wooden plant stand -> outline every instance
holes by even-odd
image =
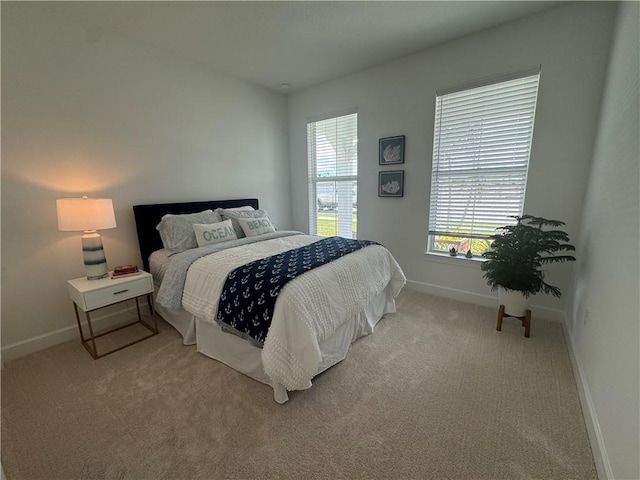
[[[520,319],[525,329],[524,337],[528,338],[530,337],[531,319],[531,310],[526,310],[525,316],[516,316],[505,314],[505,308],[504,304],[499,306],[496,331],[501,331],[502,323],[504,317],[511,317],[515,318]]]

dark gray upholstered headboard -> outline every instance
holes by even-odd
[[[166,214],[181,214],[194,213],[209,209],[239,207],[249,205],[258,210],[259,205],[258,199],[236,199],[232,200],[222,200],[189,202],[156,204],[134,205],[133,210],[135,219],[139,245],[143,263],[143,267],[145,271],[149,272],[149,255],[155,251],[163,248],[162,241],[156,227],[160,222],[162,217]]]

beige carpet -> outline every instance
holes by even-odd
[[[495,330],[495,310],[404,290],[398,301],[398,313],[385,317],[372,335],[356,341],[345,361],[316,378],[312,389],[291,394],[289,403],[280,406],[273,401],[272,390],[181,344],[178,334],[163,323],[162,334],[94,362],[78,342],[69,342],[8,363],[2,372],[2,461],[7,479],[249,479],[253,478],[334,479],[402,479],[597,478],[561,325],[533,319],[531,339],[523,338],[523,329],[515,319],[505,319],[502,333]]]

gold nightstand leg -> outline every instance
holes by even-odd
[[[154,315],[155,311],[154,298],[154,294],[153,292],[147,295],[148,305],[150,310],[150,314],[153,315]]]
[[[142,341],[158,334],[159,330],[153,297],[151,294],[150,310],[151,309],[154,325],[150,325],[142,319],[138,297],[135,298],[138,320],[101,333],[97,335],[94,334],[89,312],[85,312],[90,335],[88,338],[85,338],[79,316],[78,308],[75,302],[73,303],[77,322],[81,338],[81,343],[94,359],[98,359],[122,349],[126,347]],[[98,355],[95,339],[136,324],[141,324],[151,332],[150,334],[104,353]]]
[[[154,312],[154,308],[151,302],[149,305],[152,312],[152,317],[154,321],[154,326],[150,325],[146,321],[142,319],[138,303],[138,298],[136,298],[136,304],[138,311],[138,322],[140,323],[152,332],[152,336],[159,333],[157,322],[157,318]]]
[[[154,330],[156,334],[159,333],[157,318],[157,316],[155,312],[155,306],[153,293],[152,292],[149,296],[150,302],[149,301],[149,305],[151,312],[151,314],[154,320]]]
[[[91,344],[92,345],[92,349],[91,350],[85,341],[85,346],[89,351],[93,357],[95,359],[99,358],[97,351],[93,329],[90,318],[90,314],[89,312],[85,312],[86,317],[89,328]]]
[[[83,330],[81,324],[78,311],[77,305],[73,301],[74,309],[79,330],[81,338],[81,343],[90,354],[95,359],[99,358],[96,347],[95,342],[95,338],[93,332],[92,326],[90,320],[89,314],[90,313],[86,312],[87,322],[89,326],[90,336],[89,338],[85,338]],[[93,350],[88,344],[90,339],[92,344]]]
[[[138,318],[139,319],[141,319],[141,315],[140,308],[139,304],[138,297],[135,298],[136,307]]]
[[[75,314],[81,338],[81,343],[84,343],[85,340],[79,317],[78,309],[76,303],[74,302],[72,302],[74,307]]]

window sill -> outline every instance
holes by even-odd
[[[480,257],[467,258],[463,255],[452,256],[444,253],[424,252],[425,261],[450,265],[459,267],[479,269],[481,265],[485,260],[484,258]]]

